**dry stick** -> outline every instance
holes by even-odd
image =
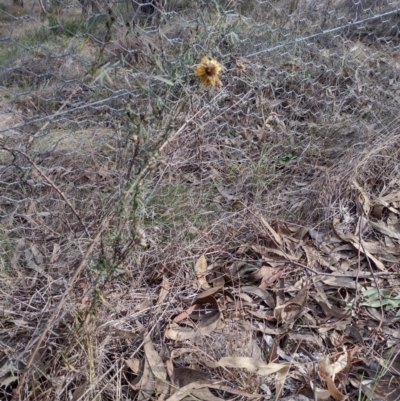
[[[83,258],[70,281],[69,285],[58,305],[53,313],[50,317],[34,349],[31,354],[17,387],[15,390],[11,401],[16,401],[27,377],[29,370],[33,363],[37,353],[40,347],[52,325],[58,314],[65,302],[67,297],[71,291],[74,283],[79,276],[86,264],[87,260],[90,256],[103,233],[106,230],[115,214],[111,211],[103,220],[99,230],[92,241]],[[138,176],[125,193],[122,199],[126,200],[136,187],[140,184],[147,174],[150,168],[154,166],[153,161],[151,158]],[[186,128],[190,122],[194,120],[204,109],[201,109],[184,123],[179,130],[166,139],[159,149],[159,151],[163,150],[166,146]],[[244,99],[243,98],[232,106],[233,107]],[[40,168],[39,171],[41,173]]]
[[[70,202],[64,193],[58,187],[37,165],[26,153],[20,150],[15,149],[11,149],[4,146],[1,147],[10,153],[17,152],[23,155],[37,172],[39,173],[62,198],[67,204],[70,208],[81,224],[85,231],[89,239],[90,235],[87,229],[78,213],[74,207]]]

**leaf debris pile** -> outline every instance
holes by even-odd
[[[169,363],[179,366],[189,366],[217,380],[233,383],[253,395],[259,390],[264,399],[275,399],[295,393],[313,399],[359,399],[361,394],[369,399],[396,400],[400,395],[399,386],[400,293],[398,269],[400,228],[398,221],[400,193],[394,192],[371,201],[366,192],[354,181],[354,187],[358,192],[357,201],[359,213],[354,228],[334,220],[330,229],[324,232],[290,226],[276,222],[272,226],[260,218],[265,234],[258,244],[246,244],[238,248],[233,258],[223,261],[217,259],[209,269],[204,255],[199,258],[195,267],[200,292],[195,297],[183,298],[181,307],[166,328],[165,337],[172,341]],[[226,399],[220,392],[219,399]]]
[[[87,315],[84,326],[71,319],[69,327],[57,327],[58,331],[71,331],[71,343],[57,349],[57,337],[42,347],[37,355],[35,364],[43,373],[65,363],[59,375],[53,371],[58,387],[46,390],[56,393],[67,390],[73,400],[90,399],[94,388],[100,388],[105,398],[115,393],[114,385],[118,383],[120,395],[126,399],[149,400],[231,400],[283,399],[304,401],[310,399],[355,400],[362,396],[366,399],[396,401],[400,395],[400,329],[399,224],[400,191],[391,192],[372,200],[367,191],[354,180],[357,209],[353,224],[337,219],[325,230],[293,226],[259,217],[259,235],[257,243],[245,243],[233,252],[215,252],[210,256],[202,254],[194,265],[192,280],[181,281],[182,271],[176,272],[167,266],[149,280],[150,291],[114,291],[99,309],[102,324]],[[15,251],[13,264],[23,257],[31,273],[30,280],[52,280],[43,269],[43,256],[37,247],[21,241]],[[7,392],[17,381],[22,362],[8,346],[9,359],[3,360],[0,369],[0,388]],[[13,337],[18,331],[33,330],[24,320],[22,311],[13,317],[3,303],[2,312],[14,327],[7,335]],[[77,345],[84,348],[90,357],[92,377],[80,378],[81,362],[74,359],[74,349]],[[44,396],[43,378],[37,372],[28,383],[40,397]],[[83,296],[82,307],[76,313],[76,319],[87,301]]]

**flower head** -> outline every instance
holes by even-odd
[[[196,76],[200,79],[201,83],[206,86],[222,86],[221,82],[218,75],[224,68],[215,60],[210,60],[206,57],[203,57],[200,64],[195,67],[195,72]]]

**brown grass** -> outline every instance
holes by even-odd
[[[190,23],[196,12],[179,2],[179,13],[143,19],[129,31],[119,14],[107,30],[103,26],[82,38],[46,43],[65,57],[49,55],[41,48],[28,52],[21,58],[8,60],[8,70],[1,71],[1,107],[0,194],[0,398],[9,400],[19,384],[17,400],[140,399],[139,371],[131,367],[147,358],[143,346],[147,331],[162,361],[172,360],[176,367],[200,370],[210,379],[251,394],[276,390],[275,376],[262,376],[239,369],[209,366],[224,357],[251,357],[272,362],[276,356],[273,340],[289,355],[303,352],[293,358],[293,364],[309,363],[308,355],[343,354],[344,348],[331,343],[335,339],[312,329],[322,316],[313,282],[303,266],[334,274],[324,265],[316,265],[302,247],[306,243],[326,259],[335,248],[315,240],[315,232],[327,233],[334,217],[351,231],[358,221],[355,180],[366,190],[372,200],[398,191],[398,53],[393,50],[397,34],[381,23],[379,33],[388,32],[387,41],[370,40],[371,36],[348,31],[290,43],[293,38],[315,33],[313,24],[302,28],[300,19],[312,12],[301,2],[279,2],[273,6],[236,4],[244,18],[229,13],[233,3],[201,9],[202,18]],[[201,291],[194,267],[201,254],[207,255],[209,283],[224,275],[226,292],[215,296],[224,318],[210,335],[183,342],[166,339],[165,331],[174,318],[187,309]],[[290,328],[277,320],[272,307],[241,291],[244,285],[260,285],[245,274],[237,278],[236,271],[251,271],[276,264],[276,254],[261,257],[253,245],[278,249],[285,254],[296,255],[297,265],[285,261],[283,277],[266,289],[274,302],[291,300],[308,279],[310,286],[305,315]],[[382,341],[381,326],[364,318],[354,324],[369,341],[348,344],[357,360],[352,379],[366,366],[362,361],[375,359],[389,343]],[[193,74],[193,67],[204,54],[216,59],[227,67],[221,78],[223,89],[200,87]],[[377,284],[396,289],[398,279],[377,275],[378,282],[363,278],[371,269],[361,255],[347,250],[346,258],[363,272],[357,282],[365,287]],[[282,395],[310,391],[306,382],[314,381],[311,370],[289,376]],[[338,309],[360,292],[329,287],[325,291]],[[278,246],[261,216],[283,237],[298,236],[296,246]],[[193,329],[213,306],[212,300],[183,323]],[[37,29],[30,24],[15,31],[16,41]],[[248,310],[272,313],[265,321],[248,314]],[[359,398],[352,383],[342,386],[353,400]],[[369,240],[384,242],[385,238],[371,231],[365,233]],[[214,389],[212,394],[226,400],[229,394]],[[252,57],[245,56],[273,46],[277,48]],[[83,270],[70,286],[70,282],[79,265]],[[168,294],[159,304],[160,292],[168,286]],[[311,234],[299,235],[301,227],[312,228]],[[257,26],[264,12],[270,22]],[[311,22],[321,18],[322,12],[312,14]],[[47,333],[33,355],[39,336]],[[93,243],[104,221],[108,225]],[[335,3],[336,15],[346,12]],[[30,357],[31,369],[22,377]],[[389,275],[396,263],[385,266]],[[92,243],[93,251],[83,258]]]

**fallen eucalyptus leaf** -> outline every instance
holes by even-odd
[[[170,290],[170,284],[168,279],[164,274],[163,276],[161,285],[161,289],[158,300],[157,301],[157,305],[158,305],[162,304],[168,295]]]
[[[255,372],[260,375],[266,376],[277,372],[283,369],[286,369],[287,365],[285,364],[271,363],[267,363],[261,360],[253,358],[247,357],[223,357],[218,361],[218,365],[224,367],[237,368],[241,368],[245,369],[250,372]]]
[[[318,369],[318,373],[321,379],[326,382],[330,395],[338,401],[343,401],[347,399],[347,396],[341,393],[337,388],[334,382],[330,376],[328,372],[330,368],[328,366],[329,364],[327,359],[325,356],[319,363]]]
[[[198,282],[203,289],[209,289],[210,287],[205,277],[205,276],[207,272],[207,261],[204,254],[197,261],[195,265],[195,270]]]
[[[181,341],[195,338],[202,335],[208,335],[212,333],[217,327],[220,320],[220,313],[217,311],[213,311],[215,312],[205,315],[200,321],[197,328],[193,329],[185,327],[182,327],[173,322],[168,328],[165,333],[166,338],[177,341]]]

